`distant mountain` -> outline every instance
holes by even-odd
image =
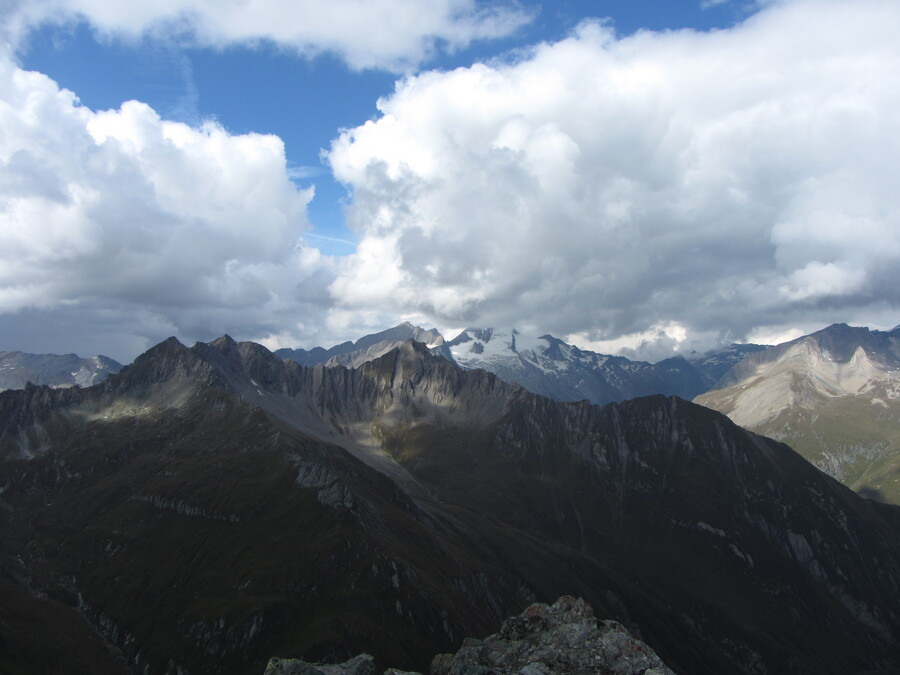
[[[354,342],[349,341],[329,348],[315,347],[310,350],[282,348],[275,351],[275,355],[283,359],[290,359],[306,367],[333,361],[331,365],[353,366],[375,358],[404,342],[411,339],[431,347],[435,347],[443,343],[444,339],[436,329],[425,330],[408,322],[404,322],[392,328],[363,337]]]
[[[750,356],[732,368],[716,389],[696,398],[696,402],[723,412],[738,424],[789,444],[818,467],[865,495],[900,504],[900,329],[884,332],[835,324],[825,329]]]
[[[465,635],[484,635],[535,601],[576,594],[654,649],[676,673],[852,673],[900,666],[900,509],[861,498],[808,464],[788,447],[746,431],[718,413],[676,398],[653,396],[605,406],[556,402],[503,382],[487,371],[466,371],[412,341],[354,369],[299,366],[261,347],[225,338],[187,348],[172,337],[96,387],[55,390],[40,386],[0,394],[0,672],[122,673],[126,672],[261,673],[270,655],[336,663],[366,651],[382,664],[424,670],[434,653],[455,653]]]
[[[674,395],[689,399],[710,388],[707,378],[684,358],[674,357],[655,364],[630,360],[624,357],[604,355],[582,350],[548,334],[536,338],[527,336],[514,329],[468,329],[434,351],[466,369],[483,369],[493,373],[505,381],[518,384],[531,391],[561,401],[587,400],[599,404],[620,401],[653,394]]]
[[[10,352],[0,351],[0,391],[8,389],[23,389],[29,382],[36,385],[63,386],[91,386],[102,381],[112,374],[119,372],[123,366],[114,360],[104,356],[94,356],[86,358],[79,357],[75,354],[58,355],[50,354],[33,354],[15,351]]]
[[[717,384],[734,366],[749,356],[770,349],[771,345],[761,345],[749,343],[745,344],[739,344],[735,343],[724,349],[707,352],[701,355],[692,355],[687,359],[702,375],[710,388]]]
[[[675,395],[688,399],[711,388],[729,368],[747,355],[768,347],[757,345],[732,345],[725,350],[692,356],[690,360],[677,356],[653,364],[582,350],[548,334],[537,338],[525,336],[516,329],[466,329],[449,343],[434,329],[428,331],[405,323],[394,328],[327,349],[317,347],[311,350],[279,349],[274,354],[308,366],[323,363],[328,367],[340,365],[354,368],[383,355],[409,339],[424,343],[435,353],[468,370],[481,369],[491,372],[507,382],[519,385],[532,392],[561,401],[587,400],[601,404],[654,394]]]

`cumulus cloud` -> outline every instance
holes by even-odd
[[[74,95],[40,73],[23,71],[7,59],[0,63],[0,324],[7,342],[42,344],[37,326],[66,333],[74,348],[95,333],[114,337],[124,356],[141,340],[158,339],[174,332],[186,339],[212,337],[228,330],[261,337],[316,311],[321,316],[326,287],[333,279],[333,262],[302,242],[302,232],[307,229],[306,208],[313,191],[298,189],[289,178],[281,139],[260,134],[232,135],[212,121],[198,127],[162,120],[149,106],[131,100],[116,110],[95,112],[79,105]],[[101,351],[116,351],[117,346],[108,344]]]
[[[477,40],[498,38],[510,34],[530,20],[530,16],[513,1],[486,4],[470,0],[273,0],[160,0],[137,3],[118,0],[13,0],[7,12],[7,23],[12,35],[22,37],[28,28],[45,22],[56,23],[85,19],[102,34],[131,38],[146,36],[175,38],[204,46],[221,47],[236,44],[273,43],[308,57],[325,52],[335,54],[357,69],[378,68],[401,71],[410,69],[430,57],[437,50],[458,50]]]
[[[346,260],[331,290],[340,306],[424,313],[444,324],[528,324],[594,341],[659,333],[659,326],[680,325],[687,331],[678,344],[695,345],[694,335],[717,336],[718,340],[745,338],[762,327],[772,334],[800,325],[816,328],[835,320],[890,327],[900,306],[900,227],[897,157],[900,153],[900,4],[883,0],[784,0],[764,3],[764,9],[732,29],[709,32],[642,32],[620,39],[605,23],[585,23],[567,40],[538,46],[514,59],[404,78],[393,93],[379,102],[380,118],[345,132],[333,142],[328,158],[336,176],[354,190],[348,218],[362,240],[358,252]]]
[[[406,77],[378,104],[382,116],[336,137],[328,155],[331,169],[354,193],[346,216],[360,239],[354,255],[332,260],[303,241],[310,190],[297,190],[290,179],[310,175],[307,167],[288,167],[279,138],[260,134],[234,135],[213,122],[187,125],[166,121],[146,105],[131,101],[111,111],[90,111],[43,74],[25,72],[0,53],[0,332],[20,349],[53,351],[49,330],[65,332],[69,349],[126,358],[166,335],[205,340],[227,331],[274,346],[325,344],[404,319],[441,326],[504,325],[557,334],[583,346],[654,359],[724,341],[813,330],[835,320],[886,328],[898,323],[900,242],[897,157],[900,152],[900,4],[886,0],[759,0],[759,12],[734,28],[711,32],[641,32],[621,39],[603,22],[585,22],[570,38],[468,68]],[[0,10],[10,40],[45,22],[87,21],[101,34],[127,38],[163,36],[208,46],[270,42],[308,56],[329,51],[356,68],[411,68],[439,49],[461,49],[474,40],[509,34],[529,18],[512,3],[484,4],[473,0],[282,2],[275,0],[167,0],[139,5],[103,0],[13,0]]]

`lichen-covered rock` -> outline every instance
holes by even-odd
[[[565,596],[552,605],[537,603],[530,606],[520,615],[504,622],[499,633],[490,636],[483,641],[467,639],[456,655],[437,655],[431,665],[431,675],[544,675],[555,674],[672,675],[671,671],[646,644],[634,638],[618,623],[606,620],[599,625],[589,604],[581,599]]]
[[[263,675],[374,675],[374,658],[367,654],[361,654],[341,664],[332,665],[313,663],[309,663],[299,659],[291,659],[271,658]]]

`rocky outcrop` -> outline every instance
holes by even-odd
[[[263,675],[374,675],[375,670],[373,656],[366,654],[361,654],[341,664],[332,664],[309,663],[300,659],[291,659],[271,658]]]
[[[564,596],[551,605],[535,602],[520,615],[506,620],[498,633],[481,640],[467,638],[456,654],[442,654],[435,656],[431,664],[430,675],[548,675],[552,673],[562,675],[672,675],[671,671],[648,645],[630,635],[622,625],[613,621],[598,622],[590,605],[582,599]],[[314,664],[297,659],[271,659],[264,675],[375,675],[374,658],[364,654],[338,665]],[[420,675],[416,673],[388,668],[383,675]]]
[[[481,673],[543,675],[551,673],[578,675],[598,674],[609,675],[671,675],[671,671],[648,645],[632,637],[621,624],[611,621],[598,622],[590,605],[582,599],[564,596],[552,605],[537,603],[530,606],[520,615],[504,621],[499,633],[490,636],[483,641],[467,639],[456,655],[438,655],[432,662],[430,675],[473,675]]]

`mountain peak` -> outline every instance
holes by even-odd
[[[24,388],[27,383],[57,387],[67,387],[75,385],[82,387],[88,387],[100,383],[110,375],[119,372],[124,366],[111,358],[99,355],[82,358],[73,353],[61,355],[0,351],[0,391]]]
[[[348,341],[327,349],[316,347],[310,350],[298,349],[280,349],[275,352],[276,357],[295,361],[307,367],[318,364],[339,365],[354,367],[365,361],[383,354],[400,343],[410,339],[424,343],[430,347],[438,347],[444,344],[444,337],[434,328],[426,330],[412,324],[407,320],[393,327],[380,332],[364,336],[353,342]]]
[[[152,360],[163,357],[187,352],[188,348],[175,336],[171,336],[166,339],[153,346],[135,359],[134,364],[136,366],[139,362]]]
[[[210,345],[220,349],[224,349],[232,346],[238,344],[230,335],[226,333],[220,337],[206,344]]]

